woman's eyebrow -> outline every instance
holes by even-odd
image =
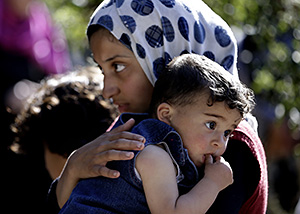
[[[105,60],[104,62],[108,62],[114,60],[116,58],[130,58],[130,56],[117,54]]]
[[[108,62],[112,61],[117,58],[129,58],[132,56],[124,55],[117,54],[113,56],[108,58],[105,60],[104,61],[105,63]],[[98,65],[96,66],[101,66],[99,64],[95,59],[93,55],[92,56],[93,61]]]

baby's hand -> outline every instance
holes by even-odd
[[[205,178],[209,179],[215,183],[220,189],[220,191],[224,189],[233,183],[233,173],[229,163],[221,156],[219,156],[215,158],[215,162],[213,161],[213,157],[210,155],[206,155],[205,166]]]

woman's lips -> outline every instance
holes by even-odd
[[[128,110],[128,106],[130,105],[126,104],[121,104],[115,103],[118,107],[119,112],[122,113],[129,111]]]

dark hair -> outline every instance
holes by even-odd
[[[41,86],[35,94],[28,100],[26,105],[22,112],[15,118],[15,123],[10,126],[15,135],[14,142],[12,147],[15,152],[36,155],[43,152],[43,144],[44,142],[52,153],[56,153],[65,157],[68,157],[70,153],[99,136],[107,130],[117,115],[117,110],[109,101],[104,99],[101,95],[101,74],[97,71],[85,68],[78,71],[52,77],[45,80],[41,84]]]
[[[103,28],[103,29],[105,28],[100,25],[97,25],[93,24],[95,25],[91,25],[87,28],[87,32],[86,32],[89,42],[91,37],[96,31],[97,31]]]
[[[225,102],[230,109],[238,109],[242,116],[250,112],[255,107],[254,95],[253,91],[240,82],[237,78],[234,78],[231,74],[218,64],[203,56],[195,54],[185,54],[173,59],[167,66],[158,78],[155,85],[150,106],[150,114],[155,116],[158,105],[164,102],[174,105],[184,106],[185,105],[191,104],[196,101],[199,94],[207,92],[211,95],[207,101],[207,105],[211,106],[216,102]]]

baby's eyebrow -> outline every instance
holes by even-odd
[[[205,115],[214,117],[219,118],[223,120],[225,120],[225,118],[223,116],[215,114],[208,113],[204,113]]]
[[[215,117],[224,121],[226,121],[226,117],[225,119],[223,116],[215,114],[209,113],[203,113],[208,116]],[[235,130],[237,127],[237,125],[236,124],[232,124],[232,126]],[[234,121],[235,122],[236,122],[241,118],[239,118]]]

